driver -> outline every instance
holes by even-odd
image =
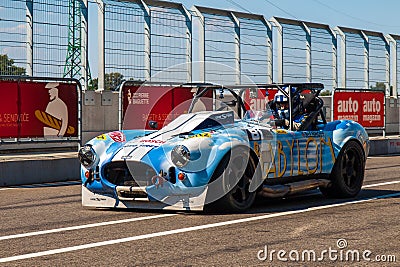
[[[274,102],[276,106],[276,111],[275,115],[276,119],[280,119],[284,122],[282,126],[286,129],[290,128],[289,127],[290,114],[289,113],[289,102],[287,96],[280,91],[274,96]],[[300,127],[305,118],[305,114],[298,114],[300,115],[296,115],[293,119],[293,128],[297,131]],[[285,88],[285,92],[288,92],[288,88]]]

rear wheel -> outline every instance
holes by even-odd
[[[365,160],[363,151],[361,147],[356,141],[350,141],[346,143],[335,162],[332,172],[330,176],[331,180],[331,186],[327,188],[320,188],[321,192],[325,195],[329,197],[340,198],[349,198],[354,197],[360,192],[362,185],[364,177],[365,165]]]
[[[255,192],[249,192],[249,187],[253,176],[255,172],[255,162],[250,156],[249,150],[245,148],[233,148],[231,153],[225,156],[215,171],[210,183],[211,194],[219,194],[223,196],[217,200],[209,204],[206,208],[216,211],[242,212],[251,207],[255,199]],[[218,187],[218,190],[214,189]]]

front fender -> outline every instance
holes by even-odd
[[[206,138],[190,138],[179,142],[179,145],[185,145],[190,150],[191,158],[190,162],[182,168],[175,167],[184,172],[188,175],[188,177],[191,186],[202,186],[208,184],[209,181],[225,155],[234,148],[240,146],[249,147],[249,142],[246,134],[242,131],[236,131],[236,130],[228,133],[220,134],[216,134]],[[172,162],[170,153],[167,153],[168,161]]]
[[[344,120],[342,121],[338,121],[334,130],[333,131],[333,141],[335,148],[335,153],[337,157],[344,145],[351,140],[357,141],[361,146],[363,148],[365,161],[368,155],[369,151],[370,143],[368,135],[365,129],[361,125],[356,122],[348,120]]]

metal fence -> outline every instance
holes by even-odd
[[[1,74],[5,75],[10,74],[21,74],[20,70],[13,69],[10,64],[14,63],[15,66],[22,68],[25,70],[29,69],[28,63],[30,55],[27,54],[27,46],[33,45],[27,41],[31,33],[27,31],[30,27],[29,23],[31,23],[31,17],[27,16],[32,10],[32,7],[26,1],[2,1],[0,4],[0,38]],[[14,60],[7,65],[7,59]],[[27,74],[31,74],[28,70],[27,73]]]
[[[80,4],[82,21],[79,31],[81,49],[80,58],[80,79],[85,89],[89,72],[87,59],[89,53],[93,79],[98,77],[98,89],[112,88],[107,78],[118,76],[125,79],[153,81],[182,82],[244,83],[297,82],[322,82],[330,90],[339,87],[384,88],[387,96],[396,96],[400,93],[399,68],[400,36],[373,32],[366,29],[354,29],[275,17],[269,19],[262,15],[194,6],[189,9],[178,3],[150,0],[68,0],[5,0],[0,2],[0,74],[24,74],[32,76],[63,77],[67,65],[67,52],[71,45],[71,3]],[[88,29],[92,37],[89,41],[96,46],[88,45]]]

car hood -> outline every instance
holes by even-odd
[[[112,161],[128,160],[132,159],[139,160],[152,150],[162,146],[167,147],[171,145],[175,146],[179,140],[178,136],[183,135],[190,135],[195,133],[199,130],[206,129],[220,128],[224,126],[233,125],[234,121],[234,111],[206,111],[196,113],[184,114],[180,116],[160,130],[139,138],[126,142],[113,157]]]

